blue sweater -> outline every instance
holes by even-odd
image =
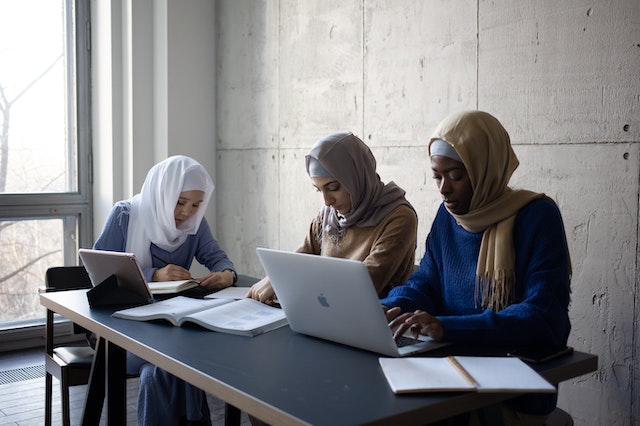
[[[386,298],[381,299],[381,304],[388,307],[400,307],[403,312],[421,309],[437,317],[442,323],[444,340],[457,343],[503,345],[565,345],[571,328],[568,313],[570,290],[568,274],[569,261],[564,228],[561,215],[555,203],[547,199],[537,199],[521,209],[514,224],[514,239],[516,254],[516,302],[498,312],[480,307],[474,297],[476,267],[483,232],[473,233],[465,231],[441,204],[426,241],[426,250],[418,271],[414,272],[404,285],[392,289]],[[546,413],[555,406],[555,399],[539,395],[539,403],[522,404],[518,409],[534,413]]]
[[[236,271],[234,266],[213,236],[206,220],[204,217],[196,234],[188,236],[184,244],[172,252],[165,251],[152,243],[150,247],[152,258],[152,268],[144,268],[143,272],[148,281],[152,281],[152,276],[156,270],[165,266],[170,263],[189,269],[194,258],[212,272],[218,272],[228,269]],[[129,219],[130,201],[119,201],[112,209],[99,236],[94,245],[93,249],[117,251],[125,252]]]

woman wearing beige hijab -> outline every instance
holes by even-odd
[[[384,184],[376,171],[376,161],[368,146],[350,132],[330,134],[317,141],[305,158],[307,171],[316,190],[322,193],[324,204],[312,222],[303,244],[297,251],[304,253],[359,260],[367,266],[378,294],[385,295],[390,288],[403,284],[414,268],[417,231],[417,217],[412,205],[405,199],[405,191],[392,182]],[[248,296],[267,303],[273,300],[274,293],[267,276],[250,289]]]
[[[571,328],[568,313],[571,268],[562,217],[555,202],[543,194],[508,187],[510,177],[519,164],[511,145],[508,133],[495,117],[480,111],[466,111],[450,115],[441,123],[429,141],[429,153],[434,181],[443,199],[426,242],[426,251],[419,268],[403,286],[395,288],[381,302],[393,327],[401,326],[396,332],[398,336],[408,329],[441,341],[511,347],[531,345],[552,347],[565,345]],[[522,424],[525,418],[540,425],[556,405],[555,395],[529,395],[511,400],[501,406],[506,424]]]

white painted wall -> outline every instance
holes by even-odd
[[[256,0],[122,0],[91,3],[105,20],[94,23],[94,58],[102,67],[96,70],[95,140],[96,170],[96,225],[99,229],[112,202],[138,190],[150,165],[170,154],[185,153],[201,160],[216,180],[215,202],[209,209],[209,220],[218,222],[214,232],[242,274],[262,275],[255,251],[256,246],[297,249],[321,201],[305,174],[303,157],[315,140],[333,131],[352,130],[373,148],[382,180],[400,184],[420,215],[418,258],[440,199],[432,183],[424,144],[435,125],[451,111],[476,108],[495,114],[509,130],[521,163],[511,184],[545,192],[556,199],[563,212],[574,267],[570,345],[599,355],[598,372],[561,384],[559,405],[571,413],[577,425],[631,425],[640,423],[639,335],[638,217],[640,189],[640,4],[637,0],[496,1],[442,0]],[[153,79],[152,90],[139,79]]]
[[[195,158],[215,177],[215,3],[209,0],[190,0],[183,2],[164,0],[115,0],[108,2],[92,0],[92,57],[94,88],[93,94],[94,210],[94,236],[97,237],[114,202],[131,196],[139,191],[149,169],[156,163],[171,155],[184,154]],[[205,216],[215,229],[216,223],[215,208],[211,206]],[[196,264],[192,270],[196,276],[204,269]]]
[[[599,354],[599,372],[561,384],[559,405],[571,412],[577,425],[630,425],[640,423],[638,352],[638,221],[640,133],[640,3],[636,0],[603,1],[469,1],[309,0],[251,1],[221,0],[217,2],[217,197],[218,237],[242,272],[262,275],[255,246],[296,249],[321,202],[305,175],[303,156],[316,139],[335,131],[350,129],[373,147],[383,181],[393,180],[407,190],[407,196],[419,212],[419,255],[440,199],[431,181],[424,143],[436,124],[451,111],[472,108],[487,110],[497,116],[509,130],[521,164],[511,184],[545,192],[556,199],[563,212],[574,268],[571,314],[573,328],[569,343],[577,349]]]

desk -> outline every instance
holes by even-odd
[[[324,341],[295,333],[285,327],[254,337],[248,337],[212,332],[193,327],[175,327],[158,323],[131,321],[112,318],[113,309],[89,309],[85,290],[40,294],[42,305],[95,333],[108,342],[106,361],[108,406],[115,410],[109,413],[109,423],[116,424],[122,421],[124,414],[117,413],[124,410],[123,377],[123,350],[130,351],[232,405],[271,424],[284,425],[313,424],[349,425],[362,424],[425,424],[499,402],[516,394],[493,394],[463,393],[393,395],[379,367],[377,354]],[[575,352],[569,356],[535,367],[547,380],[555,383],[597,370],[597,356]]]

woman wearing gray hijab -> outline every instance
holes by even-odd
[[[414,209],[405,197],[405,191],[394,183],[383,183],[376,171],[376,161],[368,146],[351,132],[330,134],[316,142],[305,158],[307,171],[316,189],[322,193],[324,204],[312,222],[303,244],[297,251],[303,253],[358,260],[363,262],[367,267],[378,294],[382,297],[392,288],[403,284],[414,269],[417,232],[417,217]],[[267,276],[250,288],[248,296],[266,303],[272,302],[275,296]]]

